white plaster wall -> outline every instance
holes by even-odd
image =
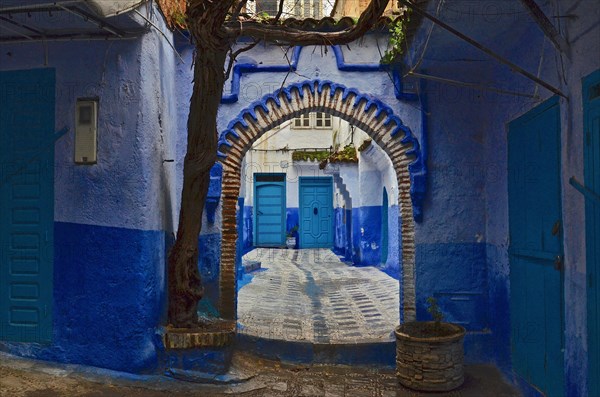
[[[290,84],[312,79],[329,80],[358,90],[364,94],[371,94],[379,99],[392,108],[394,112],[413,132],[416,138],[420,139],[420,127],[421,119],[419,109],[404,101],[396,99],[394,85],[386,71],[374,72],[343,72],[338,69],[333,51],[328,46],[310,46],[303,49],[295,72],[276,72],[244,74],[241,79],[239,96],[239,100],[232,104],[222,105],[219,110],[218,121],[219,132],[225,130],[230,121],[239,115],[243,109],[253,102],[259,100],[264,96]],[[342,48],[346,63],[375,64],[379,62],[380,54],[387,46],[387,35],[370,33],[363,38]],[[238,63],[253,63],[263,65],[288,65],[288,61],[292,56],[293,49],[288,50],[265,44],[260,44],[238,59]],[[225,93],[230,93],[230,85],[228,81],[225,88]]]
[[[244,158],[242,173],[243,182],[240,191],[240,197],[244,197],[244,206],[253,206],[253,174],[258,173],[286,173],[286,206],[296,208],[299,204],[299,177],[312,176],[327,176],[319,167],[319,161],[292,161],[292,154],[295,149],[305,149],[310,148],[326,150],[333,146],[333,135],[337,132],[340,125],[339,119],[335,117],[332,120],[332,129],[301,129],[291,128],[292,121],[289,121],[266,133],[254,143],[252,147],[246,154]]]

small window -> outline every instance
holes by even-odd
[[[304,114],[300,116],[295,118],[294,119],[294,125],[293,123],[294,128],[310,128],[310,115],[308,114]]]
[[[331,115],[323,112],[316,112],[315,119],[315,127],[318,128],[331,128],[332,124],[332,120]]]
[[[276,0],[260,0],[256,2],[256,13],[259,14],[264,12],[271,16],[273,16],[277,15],[278,11],[278,1]]]

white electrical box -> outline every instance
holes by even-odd
[[[76,164],[95,164],[97,161],[97,136],[98,114],[98,100],[78,99],[76,107],[75,147],[75,156],[74,160]]]

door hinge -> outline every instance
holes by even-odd
[[[561,226],[561,220],[557,220],[554,224],[551,232],[553,236],[557,236],[559,234]]]
[[[562,271],[563,269],[563,258],[561,255],[557,255],[555,258],[554,263],[554,269],[558,271]]]

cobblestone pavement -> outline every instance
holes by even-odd
[[[60,397],[64,396],[91,397],[210,397],[239,396],[248,397],[424,397],[428,396],[445,397],[514,397],[521,396],[503,380],[498,370],[489,365],[466,366],[464,385],[449,393],[426,393],[409,390],[398,385],[392,369],[324,365],[302,366],[285,365],[243,354],[236,354],[234,365],[241,371],[250,371],[255,375],[249,380],[238,384],[226,385],[211,385],[179,381],[161,376],[137,376],[100,370],[90,367],[53,364],[0,355],[0,397]]]
[[[336,344],[351,343],[370,343],[394,340],[393,331],[399,322],[399,281],[372,267],[353,267],[343,263],[330,249],[309,249],[295,250],[258,248],[248,253],[243,259],[261,261],[261,270],[245,276],[252,280],[240,289],[238,296],[238,316],[239,332],[248,335],[281,340]]]

